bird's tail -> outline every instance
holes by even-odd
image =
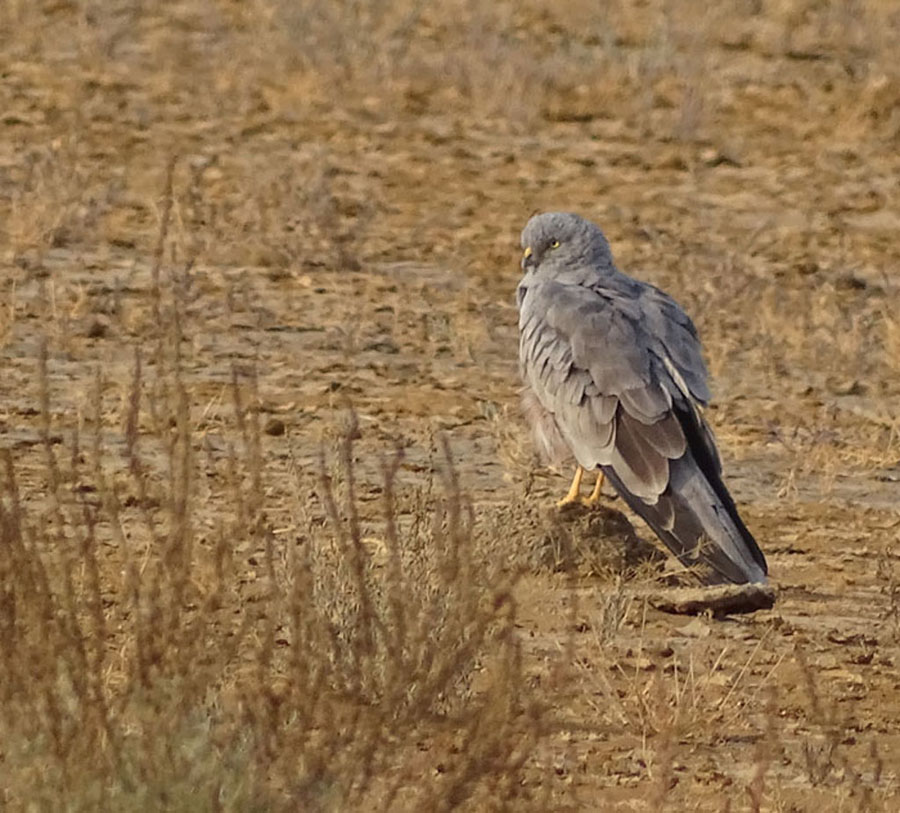
[[[767,566],[761,550],[741,519],[731,498],[718,475],[714,473],[714,482],[700,469],[689,450],[683,457],[670,462],[670,484],[653,506],[630,493],[610,467],[604,467],[604,473],[631,509],[645,520],[676,557],[687,567],[706,566],[708,583],[765,583],[767,579]]]
[[[688,460],[689,453],[685,457],[671,463],[670,487],[675,507],[692,515],[703,529],[698,536],[699,556],[723,581],[740,582],[767,582],[767,562],[755,539],[742,520],[733,501],[718,472],[705,470]]]

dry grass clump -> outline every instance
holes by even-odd
[[[511,582],[481,557],[473,542],[471,512],[445,448],[441,494],[421,497],[412,526],[398,522],[397,455],[384,462],[380,557],[363,533],[354,474],[353,422],[343,434],[334,475],[321,463],[314,510],[298,482],[295,498],[296,532],[278,535],[267,517],[268,479],[256,396],[249,403],[236,374],[232,384],[233,417],[226,429],[224,450],[203,445],[182,365],[183,295],[175,284],[172,301],[160,295],[160,336],[149,364],[137,355],[123,420],[112,436],[105,418],[110,386],[99,370],[81,430],[65,436],[55,432],[50,388],[55,360],[45,346],[39,361],[42,467],[24,484],[11,451],[5,451],[0,510],[0,618],[3,757],[0,782],[8,809],[110,809],[231,810],[446,809],[489,798],[495,806],[520,796],[521,771],[537,736],[536,710],[522,675]]]
[[[183,228],[197,244],[197,252],[208,262],[225,265],[265,266],[271,275],[286,277],[297,271],[333,270],[348,271],[359,270],[367,225],[374,212],[375,200],[363,201],[344,191],[334,179],[345,170],[333,162],[324,147],[297,151],[275,167],[264,161],[247,164],[236,163],[227,155],[216,154],[194,158],[186,185],[189,191],[181,211]],[[217,180],[224,174],[230,178],[229,189]],[[234,186],[245,191],[240,195],[232,194]]]
[[[40,272],[46,251],[82,241],[95,230],[99,219],[108,208],[114,196],[112,184],[104,190],[93,189],[79,154],[82,148],[76,137],[54,140],[50,145],[33,147],[24,157],[22,176],[12,191],[6,223],[6,232],[12,261],[23,269]]]
[[[22,32],[9,46],[22,56],[43,58],[49,66],[75,58],[90,75],[87,86],[75,76],[54,79],[73,95],[79,119],[89,112],[98,90],[117,93],[134,81],[134,66],[154,81],[145,88],[153,99],[173,108],[189,101],[191,118],[227,114],[238,126],[252,129],[254,118],[271,111],[293,118],[330,107],[336,92],[349,104],[371,107],[383,103],[417,113],[474,111],[481,118],[507,120],[514,128],[530,127],[542,121],[576,121],[623,116],[640,124],[647,134],[687,141],[706,140],[720,115],[728,116],[734,101],[728,89],[729,75],[716,70],[707,55],[715,48],[786,56],[797,61],[820,61],[836,82],[862,82],[867,89],[844,114],[849,126],[869,126],[873,120],[889,134],[898,126],[891,109],[898,89],[892,59],[892,7],[884,0],[851,3],[777,2],[764,7],[752,2],[705,8],[662,0],[642,4],[624,0],[599,5],[576,0],[561,4],[500,2],[487,5],[471,0],[432,4],[421,0],[349,2],[258,0],[240,4],[181,2],[171,8],[163,25],[155,8],[129,0],[74,5],[10,3],[3,9],[4,30]],[[121,112],[147,124],[147,106],[130,104]],[[66,49],[52,48],[53,34],[67,32]]]

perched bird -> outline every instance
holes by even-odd
[[[521,235],[523,277],[517,289],[520,337],[520,369],[524,383],[523,404],[540,456],[556,466],[574,458],[577,468],[570,490],[562,502],[597,502],[604,475],[634,512],[641,516],[684,565],[706,564],[709,583],[766,582],[767,564],[759,547],[742,520],[722,479],[722,468],[714,436],[701,411],[708,402],[707,374],[695,325],[677,303],[658,288],[625,275],[615,267],[609,244],[599,227],[573,213],[543,213],[530,218]],[[579,496],[584,470],[599,470],[598,482],[587,501]]]

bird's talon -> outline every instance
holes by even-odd
[[[571,497],[568,496],[556,502],[556,507],[560,510],[572,505],[581,505],[585,504],[585,499],[579,496]]]

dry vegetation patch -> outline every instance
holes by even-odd
[[[900,597],[899,502],[900,226],[900,18],[891,0],[738,2],[379,2],[34,2],[0,3],[0,450],[0,795],[9,810],[594,809],[894,810],[898,804]],[[621,267],[670,290],[697,319],[715,380],[713,409],[731,487],[769,559],[779,598],[774,607],[738,617],[677,617],[655,610],[651,599],[669,590],[674,570],[611,500],[599,511],[561,516],[550,510],[563,478],[535,468],[516,406],[516,234],[534,209],[572,209],[603,223]]]

